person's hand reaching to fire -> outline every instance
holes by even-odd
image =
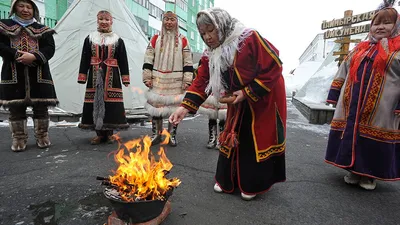
[[[189,111],[189,110],[181,106],[179,107],[178,107],[176,111],[169,117],[169,122],[173,124],[175,126],[179,124],[183,119]]]

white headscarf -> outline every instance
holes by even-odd
[[[236,19],[231,17],[227,11],[219,8],[209,8],[201,11],[197,14],[197,18],[202,14],[207,15],[211,20],[218,31],[219,39],[221,45],[214,49],[208,47],[204,54],[209,58],[209,68],[210,78],[209,83],[206,88],[206,92],[210,94],[211,92],[218,100],[226,91],[227,86],[222,79],[222,73],[232,66],[233,64],[236,52],[239,51],[239,44],[251,34],[252,30],[247,28],[240,22]]]

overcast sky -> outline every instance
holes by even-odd
[[[297,67],[299,58],[304,51],[318,33],[323,33],[321,26],[323,20],[329,20],[342,18],[345,10],[353,10],[353,15],[355,15],[374,10],[378,7],[382,0],[293,0],[286,1],[282,0],[245,0],[241,1],[235,0],[215,0],[214,5],[226,10],[234,17],[238,19],[248,27],[256,29],[280,51],[280,56],[283,62],[284,74]]]

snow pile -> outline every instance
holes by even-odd
[[[311,77],[299,92],[297,93],[296,98],[301,98],[307,101],[318,103],[325,103],[332,81],[336,74],[338,69],[337,62],[334,61],[320,69],[315,75]]]
[[[293,73],[293,75],[289,75],[285,76],[285,82],[287,97],[289,92],[291,97],[291,93],[299,91],[303,86],[315,73],[320,67],[323,62],[321,61],[309,61],[303,63],[297,67]]]

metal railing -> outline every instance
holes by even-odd
[[[41,19],[40,23],[52,28],[57,24],[57,20],[55,19],[50,18],[46,17],[41,17]],[[9,11],[0,10],[0,19],[5,19],[9,18]]]
[[[0,10],[0,19],[7,19],[9,16],[9,11],[4,11]]]
[[[57,24],[57,20],[45,17],[41,18],[42,22],[41,23],[47,26],[52,28]]]

